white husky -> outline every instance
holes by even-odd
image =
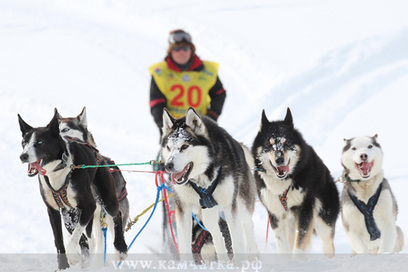
[[[358,137],[346,140],[342,155],[342,164],[344,168],[343,177],[345,181],[344,188],[342,194],[342,220],[345,230],[347,238],[352,248],[353,254],[369,253],[370,254],[379,254],[389,252],[398,252],[402,250],[404,240],[402,231],[396,224],[398,209],[396,201],[388,182],[384,177],[382,166],[383,158],[383,153],[375,135],[374,137]]]

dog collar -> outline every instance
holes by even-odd
[[[217,202],[212,195],[214,191],[218,184],[222,168],[223,167],[220,167],[217,173],[216,177],[210,186],[211,187],[205,188],[201,188],[203,187],[198,186],[193,182],[189,181],[189,183],[192,187],[197,193],[200,197],[200,204],[202,209],[211,208],[219,204]]]
[[[66,166],[67,168],[67,160],[68,158],[66,154],[64,153],[63,152],[61,159],[61,163],[56,166],[53,171],[54,172],[56,172],[65,168]]]
[[[361,180],[355,180],[351,179],[347,174],[343,176],[345,177],[344,178],[345,182],[361,182]]]
[[[370,240],[373,241],[381,237],[381,232],[378,228],[375,222],[375,220],[373,214],[374,209],[378,201],[382,188],[382,183],[381,183],[378,188],[375,194],[368,200],[367,204],[360,200],[353,194],[348,190],[347,189],[348,194],[355,205],[358,209],[363,215],[365,219],[365,222],[367,230],[370,235]]]

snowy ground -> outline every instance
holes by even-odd
[[[158,149],[158,131],[149,112],[148,97],[150,78],[147,67],[163,59],[167,46],[168,31],[182,27],[191,33],[200,58],[220,62],[220,77],[227,91],[227,101],[219,122],[238,140],[250,146],[258,130],[262,109],[266,110],[269,120],[282,119],[288,106],[292,109],[295,125],[326,163],[336,179],[341,173],[340,157],[344,138],[378,133],[385,155],[384,164],[385,174],[392,186],[400,207],[398,223],[404,231],[406,245],[408,240],[408,200],[405,196],[408,164],[406,139],[408,118],[407,96],[408,80],[408,2],[404,0],[277,0],[228,1],[209,0],[198,3],[186,0],[163,1],[99,0],[37,0],[0,0],[0,136],[1,188],[0,197],[1,213],[0,230],[0,271],[48,270],[56,267],[45,262],[34,262],[32,267],[13,266],[3,258],[5,254],[56,253],[45,207],[40,198],[37,179],[26,177],[26,166],[19,162],[21,135],[17,120],[17,112],[32,126],[44,126],[50,121],[55,106],[64,117],[77,115],[83,106],[87,107],[89,126],[101,151],[119,163],[144,162],[154,159]],[[154,201],[156,191],[153,174],[123,173],[127,179],[132,218]],[[294,262],[285,270],[285,266],[277,266],[283,271],[316,269],[331,271],[354,268],[353,271],[364,271],[369,267],[380,267],[381,259],[358,258],[348,262],[338,256],[332,260],[317,257],[317,261]],[[129,253],[148,253],[161,251],[161,215],[159,211]],[[277,252],[272,233],[265,249],[266,217],[264,208],[258,203],[253,217],[258,245],[262,253]],[[336,251],[347,255],[351,252],[339,219],[335,241]],[[408,264],[407,246],[401,255],[386,260],[394,265]],[[127,241],[131,241],[143,221],[126,234]],[[321,254],[321,243],[315,238],[312,252]],[[139,166],[137,170],[149,169]]]

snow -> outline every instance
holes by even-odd
[[[0,129],[1,179],[0,271],[47,270],[57,267],[45,261],[34,261],[25,266],[3,260],[5,254],[56,253],[46,210],[40,196],[37,179],[26,176],[27,165],[22,165],[19,160],[21,136],[17,119],[17,113],[31,126],[44,126],[51,120],[55,106],[63,116],[77,116],[86,105],[89,126],[102,153],[111,157],[118,163],[145,162],[155,159],[159,146],[159,132],[151,117],[148,103],[150,82],[148,67],[164,58],[169,31],[180,27],[191,33],[200,58],[220,63],[219,75],[227,91],[227,99],[219,123],[237,139],[250,147],[260,125],[262,108],[270,120],[284,119],[287,106],[291,108],[295,125],[328,166],[336,179],[342,171],[340,160],[344,138],[376,134],[385,154],[384,170],[399,204],[398,224],[408,238],[408,200],[405,196],[407,178],[406,142],[408,114],[406,105],[408,81],[408,2],[404,0],[209,0],[200,2],[184,0],[163,1],[98,0],[37,0],[0,0],[0,7]],[[351,259],[342,256],[351,253],[339,218],[336,230],[335,245],[338,255],[333,259],[319,257],[309,261],[296,261],[276,266],[281,270],[317,270],[338,271],[346,269],[357,271],[383,267],[384,262],[394,265],[394,271],[408,262],[405,256],[407,248],[400,255],[384,257],[362,256]],[[128,187],[132,218],[154,202],[156,192],[153,174],[124,172]],[[159,209],[129,253],[161,252],[161,210]],[[272,231],[265,251],[266,211],[258,202],[253,218],[258,246],[261,252],[274,253],[276,249]],[[128,244],[148,217],[145,215],[126,235]],[[317,237],[313,242],[312,253],[322,253],[322,247]],[[148,166],[124,169],[151,170]],[[110,241],[108,251],[113,252]]]

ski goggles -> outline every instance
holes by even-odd
[[[186,51],[192,50],[190,49],[192,48],[188,45],[183,45],[185,46],[173,46],[172,49],[173,51],[178,52],[181,50]]]
[[[172,44],[183,42],[183,41],[187,43],[191,43],[192,41],[190,34],[189,34],[185,32],[173,32],[175,33],[171,33],[169,37],[169,43]]]

